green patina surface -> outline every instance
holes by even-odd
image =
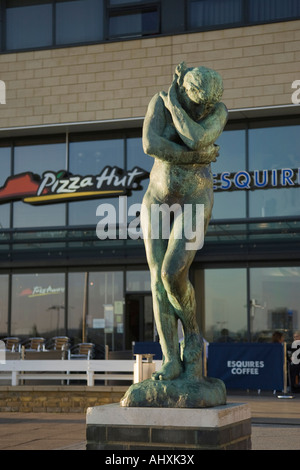
[[[210,220],[213,204],[213,179],[210,165],[217,159],[219,148],[215,142],[222,132],[226,123],[228,113],[226,107],[221,101],[223,90],[222,78],[218,73],[205,67],[188,68],[183,62],[177,66],[168,92],[157,93],[150,101],[145,118],[143,130],[143,145],[145,153],[155,158],[148,188],[143,200],[141,218],[147,259],[151,275],[151,285],[155,320],[163,355],[163,364],[161,369],[155,373],[151,379],[132,386],[121,401],[122,406],[148,406],[193,407],[214,406],[226,403],[226,390],[222,381],[203,377],[202,366],[202,354],[203,342],[196,320],[196,307],[194,289],[189,279],[189,269],[197,250],[197,234],[193,240],[185,233],[185,227],[189,226],[195,233],[201,229],[203,238]],[[151,206],[166,204],[168,208],[176,205],[173,219],[169,223],[169,237],[164,236],[162,218],[157,230],[158,236],[153,238],[153,226],[156,222]],[[182,323],[184,341],[180,352],[178,346],[178,319]],[[196,207],[200,204],[204,204],[204,224],[200,224]]]

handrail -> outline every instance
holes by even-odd
[[[134,360],[75,360],[70,359],[68,360],[8,360],[4,363],[0,363],[0,379],[11,379],[12,386],[18,385],[20,379],[29,380],[33,380],[44,379],[49,380],[66,379],[70,380],[85,379],[88,386],[93,386],[95,379],[102,380],[133,380]],[[22,374],[25,372],[30,372],[30,374]],[[59,372],[59,375],[52,373]],[[70,376],[70,372],[75,372]]]
[[[254,217],[237,218],[227,219],[216,219],[212,218],[210,221],[210,225],[222,225],[226,224],[230,225],[235,224],[268,223],[283,222],[281,223],[290,222],[300,222],[300,218],[299,214],[294,216],[290,216]],[[76,232],[80,231],[84,232],[95,231],[95,225],[69,225],[67,226],[63,225],[61,226],[37,227],[4,228],[0,228],[1,233],[18,233],[35,232],[33,233],[42,232]],[[117,222],[116,228],[118,228],[118,224]]]
[[[0,228],[0,245],[15,244],[13,245],[24,244],[36,244],[59,243],[82,242],[92,242],[99,241],[96,234],[95,226],[65,226],[59,227],[50,227],[22,228],[18,229],[12,228]],[[225,219],[211,219],[207,235],[217,235],[221,236],[225,227],[227,229],[225,235],[234,233],[247,235],[251,229],[253,225],[257,225],[264,224],[263,232],[270,231],[270,233],[277,233],[283,230],[286,233],[292,233],[299,232],[299,227],[291,226],[290,224],[300,223],[300,216],[288,216],[283,218],[279,217],[253,218]],[[247,225],[246,231],[238,227]],[[279,224],[279,227],[271,227],[270,224]],[[236,226],[235,230],[231,232],[231,226]],[[260,232],[261,227],[255,230],[255,233]],[[219,228],[221,232],[217,233],[214,231]],[[20,237],[16,237],[16,235],[24,235],[24,238]],[[50,231],[51,235],[46,236]],[[116,240],[119,242],[125,240]]]

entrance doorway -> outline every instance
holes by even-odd
[[[139,293],[135,294],[127,294],[126,297],[125,324],[125,349],[132,349],[132,342],[137,341],[154,341],[155,337],[152,303],[152,298],[151,294],[144,294]]]

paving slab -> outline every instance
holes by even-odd
[[[0,412],[0,450],[85,450],[86,440],[86,413],[34,413]],[[280,399],[275,395],[270,394],[264,395],[228,394],[227,403],[246,403],[250,405],[252,422],[252,450],[300,450],[300,394],[291,399]]]
[[[85,448],[86,418],[85,414],[69,413],[38,413],[0,412],[0,450],[50,450],[70,448],[71,446],[75,448]]]

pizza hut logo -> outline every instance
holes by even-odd
[[[21,200],[26,203],[36,205],[62,202],[78,200],[92,199],[125,195],[130,195],[132,190],[141,190],[140,181],[149,177],[149,173],[142,169],[136,167],[131,170],[123,170],[117,167],[106,166],[98,175],[86,175],[88,176],[74,175],[64,170],[56,172],[47,171],[43,173],[42,177],[31,172],[27,172],[9,177],[0,189],[0,204],[12,201],[17,201]]]

